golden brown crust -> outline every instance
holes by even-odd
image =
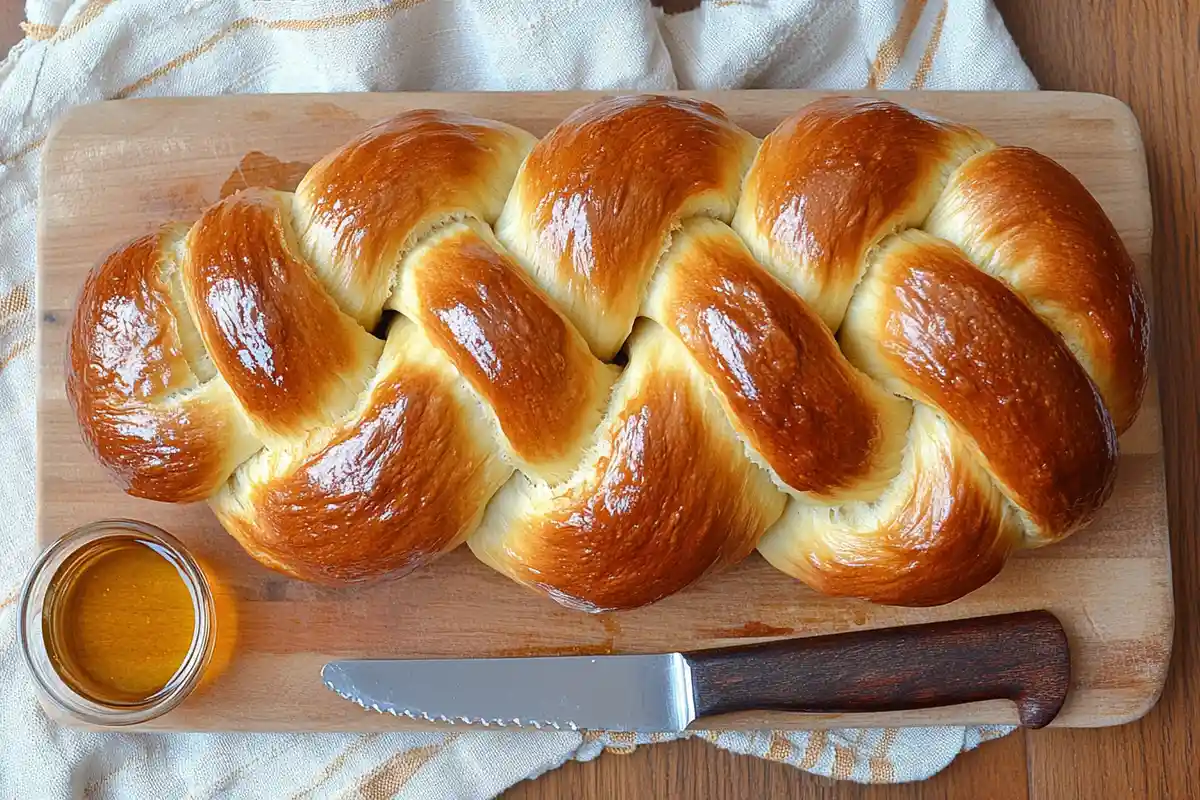
[[[991,143],[974,130],[915,112],[891,102],[867,98],[831,97],[812,103],[779,125],[763,142],[749,173],[734,225],[759,260],[770,266],[781,280],[810,302],[831,329],[836,330],[864,267],[864,255],[879,239],[900,227],[917,225],[926,217],[954,166]]]
[[[947,602],[989,581],[1013,548],[1053,542],[1090,520],[1112,489],[1117,433],[1132,422],[1145,387],[1149,324],[1133,265],[1098,204],[1066,170],[1029,150],[996,147],[978,132],[876,99],[831,98],[814,103],[780,125],[761,146],[713,105],[686,99],[640,96],[603,99],[575,112],[540,142],[508,125],[436,109],[407,112],[373,127],[321,160],[289,194],[249,188],[209,208],[186,236],[174,227],[125,246],[89,276],[71,334],[68,391],[88,444],[130,492],[167,500],[209,499],[225,527],[262,563],[307,580],[341,584],[403,573],[469,538],[473,551],[492,567],[573,607],[596,610],[644,606],[742,558],[758,541],[771,562],[828,593],[912,606]],[[641,316],[621,379],[609,363]],[[372,333],[386,308],[397,312],[386,347]]]
[[[388,364],[359,412],[339,425],[320,448],[294,459],[264,455],[262,464],[249,463],[212,503],[219,518],[251,554],[273,568],[307,580],[328,583],[356,582],[385,576],[398,577],[458,545],[477,523],[487,502],[512,471],[500,459],[492,441],[479,436],[480,423],[472,421],[471,400],[453,386],[458,381],[451,368],[432,358],[411,325],[400,323],[389,338]]]
[[[1149,344],[1149,320],[1145,300],[1130,256],[1098,202],[1075,177],[1051,159],[1026,148],[1003,147],[971,158],[956,172],[928,223],[928,231],[958,244],[979,265],[1014,288],[1063,337],[1099,387],[1119,433],[1127,429],[1140,408],[1147,379]]]
[[[796,491],[829,498],[876,493],[897,471],[909,417],[908,404],[888,394],[846,361],[830,331],[803,301],[761,269],[730,228],[715,221],[695,221],[676,234],[664,261],[662,276],[649,301],[650,314],[679,337],[715,386],[736,429],[782,482]]]
[[[901,476],[876,503],[854,503],[836,509],[813,504],[793,503],[780,521],[764,537],[758,549],[770,563],[826,595],[855,597],[892,605],[927,606],[949,603],[983,586],[999,572],[1011,551],[1021,545],[1023,527],[958,433],[940,421],[931,409],[918,407]]]
[[[172,225],[119,247],[89,273],[78,301],[68,344],[67,392],[85,440],[95,454],[128,493],[157,500],[183,502],[204,499],[220,485],[239,462],[259,447],[227,387],[219,377],[203,385],[188,360],[180,332],[180,323],[171,301],[171,292],[166,280],[168,239],[175,233]]]
[[[464,224],[453,224],[429,239],[406,261],[401,287],[401,310],[417,323],[493,410],[509,446],[518,457],[544,478],[561,478],[578,461],[600,418],[616,371],[594,358],[580,334],[554,310],[488,233]]]
[[[515,202],[510,201],[497,229],[501,240],[531,266],[535,278],[588,340],[599,359],[610,360],[630,332],[648,282],[669,235],[680,219],[702,213],[727,220],[732,216],[739,188],[755,139],[729,121],[723,112],[713,105],[688,99],[658,96],[624,96],[597,101],[571,114],[532,149],[517,179]]]
[[[289,233],[278,193],[254,189],[230,196],[206,210],[187,236],[188,257],[184,266],[184,285],[206,350],[263,437],[300,437],[312,428],[334,422],[351,407],[368,380],[382,345],[341,311],[288,243]]]
[[[486,562],[519,581],[545,591],[562,604],[594,611],[632,608],[650,603],[684,588],[708,572],[742,560],[783,509],[783,497],[748,459],[700,376],[693,373],[679,345],[662,329],[648,323],[630,345],[630,364],[618,390],[613,413],[604,426],[598,458],[567,485],[553,491],[532,492],[534,498],[497,497],[479,531],[469,541],[472,550]]]
[[[426,109],[406,112],[375,125],[314,165],[297,188],[296,201],[311,227],[301,232],[323,280],[342,308],[366,328],[373,328],[392,288],[393,269],[415,236],[446,219],[471,215],[492,224],[499,213],[522,158],[533,143],[532,135],[508,125],[453,111]]]
[[[1061,538],[1092,518],[1110,492],[1116,469],[1117,443],[1112,421],[1093,383],[1061,340],[1031,309],[999,281],[973,266],[956,246],[912,230],[887,241],[878,252],[848,312],[841,342],[850,360],[895,391],[937,408],[972,438],[991,474],[1032,523],[1034,539],[1049,541]]]

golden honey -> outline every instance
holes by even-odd
[[[61,678],[75,690],[103,702],[140,702],[163,690],[187,658],[196,627],[196,606],[187,584],[171,554],[154,542],[134,537],[98,541],[65,562],[53,580],[48,596],[49,612],[43,619],[50,658]]]
[[[98,725],[124,725],[141,723],[172,710],[202,682],[214,652],[215,626],[213,595],[206,575],[180,542],[157,527],[134,520],[102,520],[74,530],[48,546],[34,563],[21,594],[18,634],[23,654],[43,698],[59,710]]]

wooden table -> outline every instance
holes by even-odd
[[[788,766],[727,754],[704,742],[692,741],[642,748],[627,756],[606,755],[588,764],[570,764],[539,779],[513,787],[507,797],[529,800],[564,797],[749,798],[969,798],[980,800],[995,798],[1189,797],[1200,791],[1200,747],[1194,732],[1200,720],[1200,634],[1195,631],[1200,593],[1200,545],[1197,455],[1200,451],[1200,407],[1196,395],[1200,382],[1200,119],[1200,2],[1184,0],[1084,0],[1055,3],[996,0],[1005,19],[1043,88],[1103,92],[1129,102],[1142,126],[1147,148],[1156,216],[1154,266],[1158,306],[1155,331],[1161,375],[1177,609],[1175,657],[1162,702],[1143,721],[1119,728],[1016,733],[964,756],[927,783],[894,787],[858,787],[813,777]],[[0,54],[19,36],[20,6],[0,7]]]

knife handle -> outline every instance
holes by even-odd
[[[1057,618],[1046,610],[1010,614],[777,641],[754,645],[688,652],[683,655],[690,667],[697,717],[746,710],[775,710],[826,713],[876,712],[919,709],[993,699],[1014,700],[1022,726],[1042,728],[1056,716],[1066,697],[1070,680],[1070,657],[1066,634]]]

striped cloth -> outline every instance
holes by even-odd
[[[35,218],[40,148],[56,115],[73,104],[111,98],[229,93],[436,89],[639,89],[764,87],[982,89],[1032,89],[1036,86],[992,6],[984,0],[779,0],[775,2],[675,0],[665,10],[637,0],[559,0],[552,2],[394,0],[390,2],[191,0],[166,5],[156,0],[29,0],[23,39],[0,66],[0,335],[0,471],[0,501],[5,511],[0,531],[0,798],[95,796],[120,798],[296,796],[329,797],[486,797],[561,764],[668,738],[610,734],[491,732],[360,735],[162,735],[97,734],[58,729],[40,712],[15,644],[15,597],[34,552]],[[1005,728],[931,729],[694,734],[728,750],[780,761],[823,775],[864,782],[909,781],[935,774],[963,751],[1007,732]]]

